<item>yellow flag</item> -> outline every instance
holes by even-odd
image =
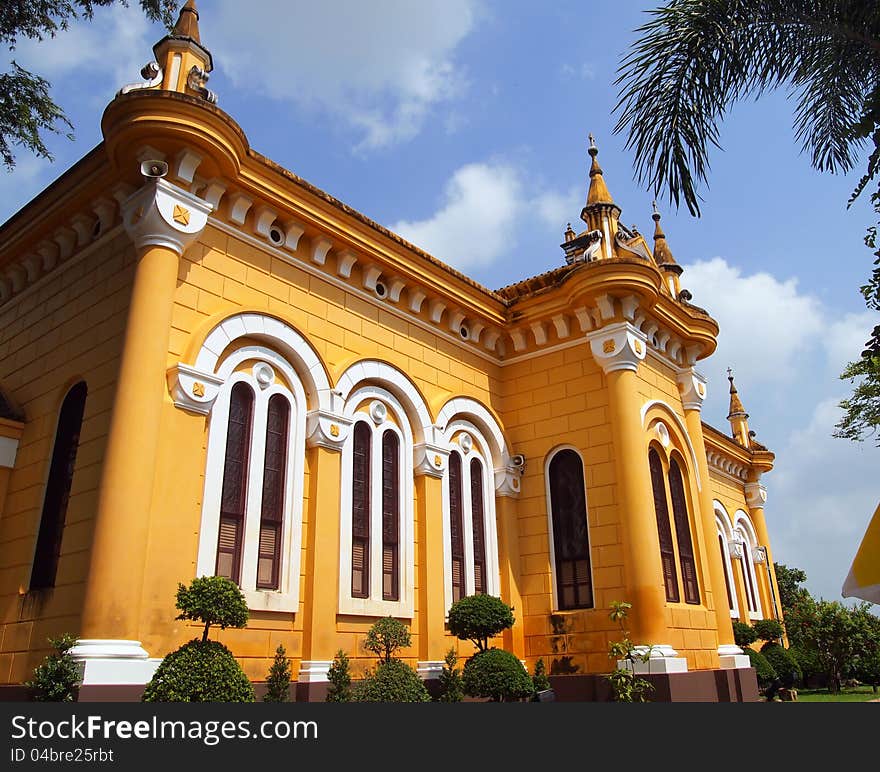
[[[871,520],[853,561],[852,566],[842,588],[842,597],[847,598],[854,597],[880,605],[880,507],[879,505]]]

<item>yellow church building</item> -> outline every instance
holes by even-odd
[[[103,141],[0,228],[0,684],[22,684],[48,650],[48,637],[73,632],[85,675],[79,699],[136,699],[162,657],[197,634],[193,624],[174,620],[176,586],[200,575],[224,575],[239,583],[251,611],[247,628],[216,631],[254,681],[263,680],[279,643],[292,658],[297,700],[322,699],[336,650],[347,651],[356,673],[373,659],[362,647],[367,629],[388,614],[408,625],[414,645],[403,654],[425,679],[437,678],[446,650],[472,651],[445,630],[446,611],[457,598],[474,593],[496,594],[515,608],[516,624],[497,641],[531,667],[542,657],[560,699],[591,699],[613,664],[607,647],[621,636],[608,614],[614,600],[632,603],[628,624],[632,641],[648,648],[659,699],[754,700],[756,675],[733,639],[732,623],[780,616],[761,480],[775,456],[756,441],[731,377],[730,431],[701,422],[707,386],[696,365],[715,351],[718,324],[691,302],[655,211],[653,240],[622,224],[592,141],[582,230],[566,230],[558,269],[490,291],[254,150],[205,85],[213,65],[191,0],[136,82],[121,89],[102,115]]]

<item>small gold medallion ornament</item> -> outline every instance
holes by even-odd
[[[435,454],[434,461],[435,466],[440,467],[442,462],[440,456]]]
[[[173,216],[174,221],[182,225],[186,226],[189,224],[190,214],[189,210],[179,205],[174,205]]]
[[[192,390],[194,396],[199,397],[205,397],[205,387],[203,383],[197,381],[193,383]]]
[[[612,338],[603,342],[603,353],[613,353],[616,347],[615,342]]]
[[[338,425],[334,424],[330,424],[330,435],[333,437],[338,437],[340,432],[339,429]]]
[[[638,356],[642,354],[642,345],[640,341],[636,340],[634,343],[634,348],[635,352]]]

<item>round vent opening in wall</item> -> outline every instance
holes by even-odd
[[[92,240],[97,240],[101,236],[103,228],[102,227],[102,223],[100,219],[99,219],[94,222],[91,234]]]
[[[254,377],[261,389],[266,389],[275,381],[275,374],[273,368],[268,364],[264,362],[260,362],[254,365],[253,370]]]
[[[269,238],[271,242],[277,246],[283,245],[284,239],[284,232],[277,226],[273,225],[269,231]]]
[[[384,298],[387,293],[387,289],[384,283],[380,281],[375,284],[374,290],[376,295],[380,298]]]
[[[369,413],[373,421],[378,425],[385,421],[387,417],[387,408],[384,403],[378,401],[374,401],[370,404]]]
[[[465,340],[468,340],[470,337],[470,332],[469,328],[466,324],[462,324],[459,329],[460,336]]]

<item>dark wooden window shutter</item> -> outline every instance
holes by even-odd
[[[669,515],[662,463],[657,451],[652,448],[649,452],[649,463],[654,503],[658,532],[664,583],[667,601],[677,603],[680,599]]]
[[[734,609],[730,579],[728,572],[727,557],[727,553],[725,547],[725,539],[722,534],[718,533],[719,547],[721,552],[723,569],[728,603],[728,606],[731,611]]]
[[[449,458],[449,492],[450,510],[452,597],[454,603],[466,594],[465,573],[464,537],[462,498],[462,472],[461,457],[457,451],[451,451]]]
[[[472,526],[473,533],[474,589],[476,594],[486,594],[486,563],[485,528],[482,463],[474,457],[470,464],[471,504]]]
[[[383,568],[383,600],[394,601],[399,600],[399,452],[399,439],[395,432],[386,429],[382,437],[382,514]]]
[[[744,555],[742,561],[742,568],[745,576],[748,601],[750,612],[757,612],[756,592],[754,583],[753,568],[753,564],[748,553],[751,548],[748,541],[743,541],[743,547]]]
[[[233,386],[231,393],[221,500],[220,523],[215,574],[229,578],[236,583],[240,582],[241,561],[244,521],[247,496],[247,483],[254,402],[253,390],[246,384],[239,382]]]
[[[287,459],[287,441],[289,432],[290,404],[282,395],[276,394],[271,397],[268,404],[262,496],[258,562],[256,586],[260,589],[277,590],[279,586],[280,570],[280,557],[284,503],[285,475]]]
[[[369,572],[370,560],[370,478],[372,431],[365,422],[359,421],[355,423],[353,442],[352,487],[352,549],[351,592],[353,597],[367,598],[369,593],[370,576]]]
[[[566,449],[558,452],[551,461],[548,469],[557,589],[557,605],[560,610],[593,607],[593,590],[591,582],[589,539],[582,460],[575,451]]]
[[[77,453],[87,391],[87,384],[83,380],[72,387],[65,397],[60,410],[54,445],[47,482],[30,581],[30,589],[40,589],[54,586],[59,562],[63,532]]]
[[[700,604],[699,588],[689,519],[682,474],[678,462],[673,458],[670,462],[669,480],[679,557],[684,588],[685,602],[691,604]]]

